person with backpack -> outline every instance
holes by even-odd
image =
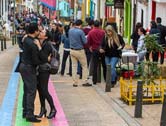
[[[39,66],[38,72],[39,72],[38,76],[37,80],[38,79],[37,89],[38,89],[40,101],[41,107],[39,115],[36,116],[39,118],[40,118],[44,116],[46,117],[46,113],[47,113],[45,102],[45,100],[47,100],[49,104],[50,108],[50,112],[48,116],[47,117],[49,119],[53,119],[51,118],[55,117],[57,111],[54,104],[52,97],[49,93],[48,88],[48,84],[50,73],[50,65],[49,61],[51,60],[52,46],[50,42],[48,41],[49,39],[49,32],[47,31],[41,26],[40,31],[38,38],[40,42],[35,43],[39,46],[41,45],[42,46],[42,50],[44,55],[40,55],[40,58],[43,63],[40,65]]]

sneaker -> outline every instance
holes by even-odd
[[[89,83],[86,83],[82,84],[82,86],[91,86],[93,85]]]

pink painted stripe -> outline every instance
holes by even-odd
[[[58,98],[54,87],[52,81],[51,82],[50,80],[48,85],[49,91],[50,93],[53,98],[54,104],[57,110],[57,112],[56,117],[52,119],[52,124],[53,122],[54,126],[69,126],[68,122],[66,118],[62,107]]]

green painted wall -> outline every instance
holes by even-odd
[[[125,5],[124,10],[124,37],[127,38],[127,42],[130,43],[131,28],[131,10],[132,12],[131,7],[131,0],[125,0],[124,7]]]

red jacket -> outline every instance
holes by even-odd
[[[86,36],[88,35],[88,33],[93,29],[89,26],[85,27],[84,26],[83,30]],[[84,48],[89,48],[89,44],[88,43],[84,45]]]
[[[89,44],[93,51],[94,50],[98,50],[101,44],[103,38],[105,34],[105,31],[99,28],[95,27],[89,32],[87,39],[88,44]]]

